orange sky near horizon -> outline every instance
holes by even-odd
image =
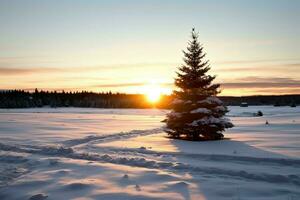
[[[278,94],[300,94],[300,2],[294,1],[275,1],[270,0],[234,1],[205,0],[201,1],[190,0],[184,1],[148,1],[129,0],[125,2],[115,1],[88,1],[79,0],[75,2],[70,0],[34,1],[0,1],[0,90],[13,89],[33,90],[36,88],[46,90],[85,91],[104,92],[109,91],[127,93],[147,93],[149,86],[154,84],[159,93],[168,94],[175,88],[173,84],[177,69],[182,63],[182,51],[186,48],[192,26],[199,32],[199,39],[204,48],[211,65],[209,74],[217,76],[214,83],[220,83],[223,92],[219,95],[230,96],[263,95]]]
[[[143,66],[142,64],[130,65],[112,65],[97,67],[78,67],[52,68],[53,67],[17,69],[11,68],[6,70],[2,70],[0,74],[1,82],[1,89],[22,89],[29,90],[40,89],[54,91],[52,90],[63,91],[79,91],[84,90],[98,92],[104,92],[109,91],[127,93],[146,93],[149,89],[149,85],[154,85],[163,94],[170,94],[174,88],[173,79],[176,75],[175,72],[180,63],[168,63],[162,64],[147,64]],[[254,68],[252,62],[237,63],[227,62],[210,64],[212,68],[209,74],[217,76],[214,83],[220,83],[222,91],[221,96],[239,96],[265,94],[265,95],[278,94],[300,94],[300,85],[298,79],[298,74],[299,66],[282,60],[282,64],[275,64],[269,61],[259,61]],[[269,72],[269,67],[273,68],[271,77],[266,76]],[[292,78],[279,78],[283,72],[286,77],[294,77]],[[152,70],[154,66],[159,68],[158,72]],[[247,76],[240,76],[241,73],[247,73]]]

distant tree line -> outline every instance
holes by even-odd
[[[293,106],[300,105],[300,95],[296,94],[297,95],[266,95],[248,96],[236,97],[226,96],[218,97],[228,105],[234,106],[238,106],[245,102],[249,105],[264,105],[283,106]]]
[[[130,94],[106,92],[97,93],[85,91],[77,92],[69,92],[43,91],[37,89],[33,92],[21,90],[4,90],[0,91],[0,108],[21,108],[42,107],[46,106],[53,107],[84,107],[107,108],[150,108],[154,106],[158,108],[168,108],[173,98],[172,96],[164,95],[161,98],[155,105],[149,102],[145,96],[141,94]],[[242,102],[246,102],[250,105],[273,105],[277,106],[296,105],[300,105],[300,95],[281,95],[276,96],[252,96],[236,97],[220,96],[219,98],[227,105],[235,105],[239,106]]]
[[[34,92],[30,92],[22,90],[10,90],[0,91],[0,108],[20,108],[41,107],[45,106],[54,107],[84,107],[107,108],[148,108],[154,105],[147,101],[144,95],[138,94],[128,94],[107,92],[97,93],[85,91],[77,92],[68,92],[44,91],[36,89]]]

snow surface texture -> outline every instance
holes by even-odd
[[[231,107],[228,116],[236,126],[224,133],[229,140],[202,142],[193,142],[168,139],[162,131],[164,125],[160,122],[168,111],[164,110],[65,108],[53,109],[49,108],[29,109],[0,109],[0,200],[49,200],[72,199],[76,200],[107,199],[178,199],[213,200],[217,199],[234,200],[254,199],[285,200],[300,200],[300,107],[293,108],[287,107],[254,106],[245,108]],[[259,110],[263,111],[264,117],[256,117],[252,115]]]

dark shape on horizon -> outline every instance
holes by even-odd
[[[263,116],[263,112],[259,110],[255,115],[255,116],[259,116],[257,117]]]
[[[248,107],[248,103],[246,102],[242,102],[240,106],[241,107]]]
[[[225,129],[233,127],[233,124],[226,118],[223,116],[229,111],[223,103],[216,95],[221,92],[219,90],[219,84],[213,84],[212,82],[216,77],[206,74],[210,69],[208,60],[205,60],[205,53],[203,52],[203,48],[198,41],[198,35],[193,28],[191,33],[192,39],[188,44],[187,51],[183,51],[184,55],[184,64],[180,67],[175,80],[175,84],[179,90],[175,90],[173,94],[174,98],[171,107],[172,111],[168,114],[167,114],[165,131],[173,138],[182,138],[192,140],[216,140],[221,139],[225,136],[222,133]]]

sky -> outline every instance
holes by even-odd
[[[35,88],[47,90],[59,90],[72,91],[85,90],[97,92],[106,91],[132,93],[144,93],[149,89],[149,85],[158,85],[162,93],[170,93],[174,88],[173,84],[177,69],[182,63],[182,51],[186,48],[193,26],[199,33],[199,39],[210,62],[211,68],[209,74],[217,76],[214,83],[221,83],[222,95],[232,95],[236,96],[278,94],[300,94],[300,1],[294,0],[223,0],[197,0],[173,1],[167,0],[161,1],[151,0],[112,0],[108,1],[90,0],[0,0],[0,89],[22,89],[31,90]]]

